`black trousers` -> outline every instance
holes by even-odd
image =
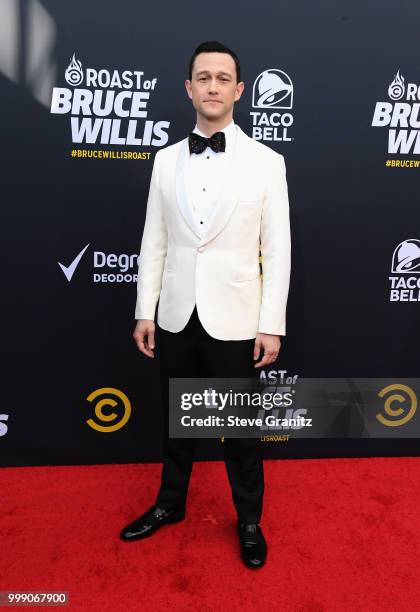
[[[185,508],[196,443],[196,439],[169,438],[168,431],[169,378],[185,377],[192,378],[209,377],[232,378],[249,377],[256,378],[258,370],[254,368],[253,351],[255,339],[226,341],[213,338],[204,330],[195,308],[185,328],[178,333],[169,332],[157,326],[156,337],[156,345],[160,355],[162,394],[164,413],[163,462],[160,489],[155,503],[162,508]],[[258,523],[262,513],[264,482],[262,451],[262,443],[260,438],[237,439],[225,438],[223,443],[225,464],[232,492],[232,496],[239,522]]]

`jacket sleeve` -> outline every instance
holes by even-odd
[[[279,154],[275,159],[268,178],[268,186],[263,205],[260,232],[260,244],[263,274],[262,281],[262,298],[260,312],[258,332],[277,335],[286,335],[286,308],[290,281],[291,247],[288,191],[286,177],[286,170],[283,156]]]
[[[162,211],[162,198],[159,185],[159,150],[155,156],[152,172],[148,197],[145,221],[140,251],[137,284],[137,298],[135,310],[135,319],[145,319],[154,320],[156,307],[161,289],[163,269],[167,250],[167,230]]]

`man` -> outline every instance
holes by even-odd
[[[128,542],[151,535],[163,525],[183,521],[196,439],[168,438],[168,378],[255,377],[258,369],[274,362],[280,350],[280,335],[285,335],[285,321],[290,272],[290,234],[288,194],[283,156],[249,137],[233,122],[233,106],[244,90],[238,57],[229,49],[218,42],[205,42],[196,49],[191,59],[186,89],[197,114],[196,128],[188,137],[157,152],[154,161],[141,248],[134,338],[140,351],[154,359],[155,337],[155,309],[159,300],[156,335],[160,358],[163,404],[165,412],[163,463],[160,489],[154,506],[122,530],[120,537]],[[264,486],[261,438],[238,439],[225,437],[223,445],[226,467],[238,520],[237,527],[241,558],[249,568],[261,567],[266,560],[267,546],[260,524]],[[261,279],[259,263],[260,249],[263,271]]]

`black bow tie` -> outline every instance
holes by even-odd
[[[225,133],[220,131],[215,133],[209,138],[203,137],[195,132],[191,132],[188,137],[189,139],[189,149],[190,153],[194,153],[198,154],[203,152],[208,145],[214,152],[225,152]]]

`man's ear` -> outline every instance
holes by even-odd
[[[191,85],[191,81],[187,79],[184,83],[185,87],[186,87],[187,93],[190,99],[192,99]]]
[[[238,101],[240,98],[243,92],[245,85],[244,81],[240,81],[237,85],[235,96],[235,101]]]

